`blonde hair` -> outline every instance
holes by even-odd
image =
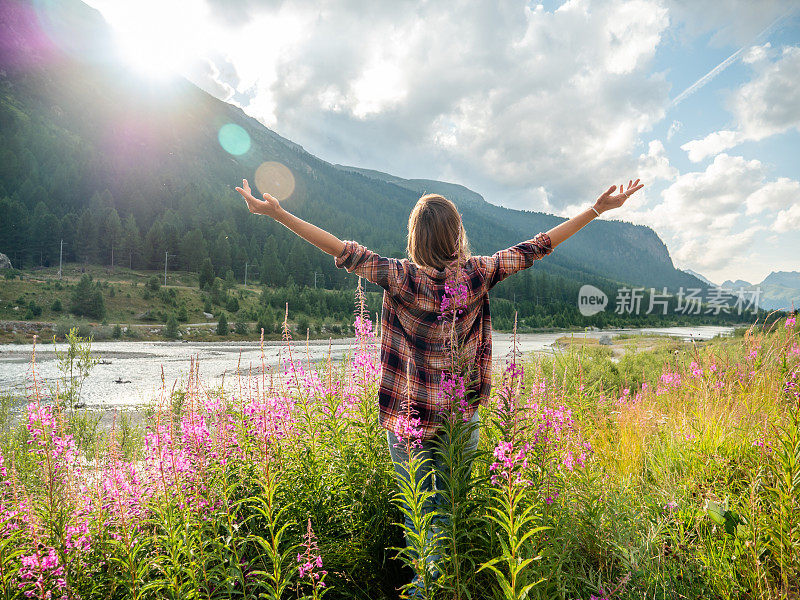
[[[438,194],[426,194],[421,197],[409,216],[407,251],[409,258],[416,264],[443,270],[456,260],[460,262],[470,257],[469,245],[460,214],[454,204],[449,200]]]

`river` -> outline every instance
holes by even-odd
[[[260,369],[262,362],[261,352],[258,342],[149,342],[106,341],[92,343],[92,352],[103,361],[95,366],[82,388],[82,398],[90,408],[136,407],[147,403],[161,387],[162,368],[167,388],[187,378],[192,357],[198,358],[200,377],[206,387],[223,384],[227,387],[234,383],[238,365],[245,371],[250,368]],[[552,352],[555,340],[563,336],[598,338],[602,335],[635,334],[657,334],[699,340],[730,334],[734,327],[710,326],[630,329],[535,333],[519,334],[518,343],[520,352]],[[0,393],[9,392],[23,393],[31,384],[31,365],[32,345],[18,345],[0,344]],[[53,344],[36,346],[36,371],[44,390],[54,384],[59,374]],[[329,341],[316,340],[309,343],[293,342],[291,351],[314,361],[325,360],[329,351]],[[267,342],[264,347],[263,364],[274,368],[286,354],[286,346],[279,342]],[[502,361],[510,352],[512,341],[511,334],[494,332],[493,337],[493,359]],[[341,339],[330,342],[330,354],[333,359],[340,359],[352,346],[354,339]],[[59,343],[56,348],[63,350],[66,346]]]

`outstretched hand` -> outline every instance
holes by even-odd
[[[253,196],[247,180],[243,178],[242,187],[235,187],[236,191],[240,193],[247,203],[248,208],[251,213],[265,215],[276,218],[281,210],[280,202],[268,193],[263,193],[263,201]]]
[[[624,185],[620,185],[618,194],[612,195],[617,189],[616,185],[610,187],[605,193],[600,196],[593,207],[600,213],[622,206],[629,197],[644,186],[640,182],[637,178],[635,181],[630,180],[626,190]]]

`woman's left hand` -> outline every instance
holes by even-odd
[[[637,178],[635,181],[630,180],[626,190],[624,185],[620,185],[618,194],[612,195],[618,186],[611,186],[605,193],[600,196],[593,207],[600,213],[622,206],[627,199],[635,192],[644,187]]]

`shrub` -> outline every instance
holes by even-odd
[[[221,336],[225,336],[229,333],[229,329],[226,315],[223,311],[220,315],[216,330],[217,334]]]
[[[63,307],[62,303],[60,299],[55,299],[52,304],[51,307],[51,311],[56,312],[61,312],[63,311]]]
[[[301,315],[297,323],[297,331],[300,336],[305,336],[310,328],[310,323],[308,317],[305,315]]]
[[[112,335],[113,339],[120,339],[122,335],[122,329],[120,325],[119,324],[115,324],[113,328]]]
[[[239,303],[236,297],[230,295],[227,300],[226,305],[227,310],[231,313],[235,313],[239,311]]]
[[[188,313],[187,308],[185,304],[181,304],[177,312],[176,317],[178,321],[183,323],[188,322],[189,316],[188,318]]]
[[[275,326],[275,318],[271,309],[269,307],[262,309],[257,318],[256,333],[260,335],[261,331],[263,330],[265,335],[273,333]]]
[[[235,333],[242,335],[247,335],[249,332],[249,327],[247,322],[242,319],[242,315],[238,315],[237,320],[235,324]]]
[[[153,274],[151,277],[149,277],[146,283],[146,287],[149,291],[153,292],[157,292],[161,289],[161,284],[159,278]]]
[[[28,309],[26,315],[26,319],[36,318],[42,314],[42,308],[33,300],[31,300],[28,305]]]
[[[163,333],[164,337],[168,339],[176,339],[179,334],[178,323],[176,318],[174,314],[170,314],[165,326]]]

